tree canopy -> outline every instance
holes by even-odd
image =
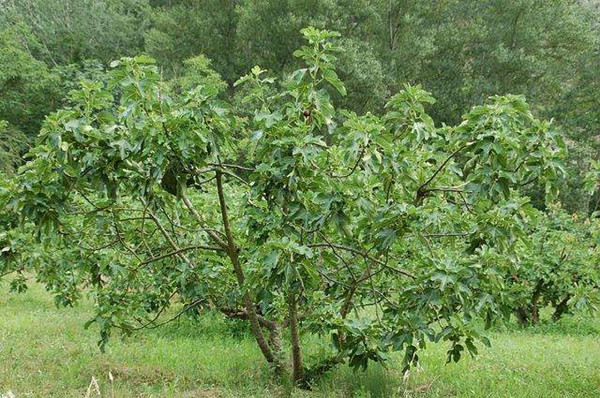
[[[257,66],[235,83],[237,95],[231,103],[219,97],[224,85],[202,64],[206,77],[190,90],[176,91],[162,79],[153,59],[143,56],[115,61],[103,79],[83,81],[71,94],[68,107],[50,115],[15,182],[14,195],[7,194],[8,207],[34,223],[44,245],[66,251],[59,260],[41,259],[38,276],[54,291],[62,304],[71,304],[85,288],[97,302],[97,313],[91,322],[99,325],[104,345],[114,327],[128,332],[153,325],[176,294],[185,308],[215,308],[227,315],[247,319],[265,359],[280,371],[285,367],[279,339],[282,329],[290,328],[294,380],[304,383],[336,363],[346,362],[355,367],[366,367],[369,361],[384,361],[392,350],[404,350],[406,367],[418,361],[417,350],[429,341],[450,341],[448,359],[457,361],[464,349],[476,354],[476,339],[488,344],[479,320],[490,323],[510,313],[513,308],[504,304],[504,275],[511,272],[514,262],[504,260],[524,233],[534,210],[519,191],[534,181],[546,186],[547,195],[555,196],[553,181],[562,173],[563,142],[550,123],[536,119],[521,96],[494,97],[467,113],[458,125],[437,127],[424,108],[435,99],[419,86],[407,86],[387,102],[381,115],[337,109],[331,99],[333,94],[346,96],[346,89],[335,70],[338,34],[309,27],[303,30],[307,43],[294,52],[304,67],[279,80]],[[299,335],[307,330],[333,342],[331,352],[315,364],[304,365]],[[7,265],[20,250],[7,245]]]

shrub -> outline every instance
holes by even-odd
[[[458,361],[465,350],[475,355],[477,341],[490,344],[479,326],[506,314],[504,281],[510,262],[502,261],[525,232],[531,207],[517,190],[534,180],[546,185],[552,194],[551,181],[560,170],[561,142],[549,123],[535,119],[521,96],[496,97],[469,112],[459,125],[436,127],[425,108],[435,100],[418,86],[408,86],[389,100],[382,115],[357,114],[333,107],[330,93],[347,94],[335,71],[337,34],[310,28],[302,30],[308,42],[295,53],[306,65],[280,82],[258,67],[237,81],[238,96],[231,104],[220,99],[212,75],[184,94],[171,94],[151,58],[124,58],[114,63],[105,80],[84,81],[71,97],[72,106],[50,116],[17,179],[19,188],[8,206],[33,222],[46,243],[69,254],[37,264],[38,274],[67,304],[86,288],[97,302],[93,323],[99,324],[102,346],[116,327],[126,332],[160,324],[166,307],[177,300],[185,305],[183,312],[211,307],[232,318],[247,319],[262,354],[279,374],[287,372],[280,332],[289,329],[293,380],[306,385],[311,378],[342,362],[364,369],[370,361],[384,362],[391,351],[403,351],[405,368],[418,361],[417,351],[431,341],[449,342],[448,360]],[[331,341],[331,352],[320,362],[304,364],[300,334],[309,332]]]

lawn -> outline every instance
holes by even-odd
[[[74,308],[56,309],[51,296],[35,283],[25,294],[8,294],[6,285],[0,286],[0,396],[12,394],[16,397],[85,397],[94,378],[103,397],[246,397],[283,396],[316,397],[390,397],[600,397],[600,319],[567,317],[557,325],[543,325],[535,330],[508,329],[491,333],[492,348],[482,347],[479,356],[474,359],[468,358],[457,364],[445,365],[445,346],[433,345],[422,355],[422,367],[403,377],[397,362],[393,360],[386,371],[377,365],[364,372],[340,368],[321,378],[311,391],[294,390],[273,382],[253,341],[242,326],[210,314],[198,320],[184,319],[161,328],[138,333],[132,338],[124,339],[114,336],[104,354],[97,347],[97,329],[84,330],[83,325],[91,313],[91,305],[85,302]],[[92,386],[89,397],[99,396],[96,387]]]

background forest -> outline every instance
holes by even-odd
[[[406,83],[420,84],[438,100],[427,109],[437,124],[454,124],[470,108],[497,94],[525,94],[538,118],[554,118],[568,139],[570,149],[569,172],[561,187],[563,205],[570,211],[592,212],[598,207],[599,195],[590,198],[582,193],[582,181],[593,160],[599,157],[600,99],[600,32],[598,25],[600,6],[596,1],[545,0],[425,1],[359,0],[285,1],[153,0],[5,0],[0,5],[0,112],[2,145],[0,154],[3,168],[8,169],[19,164],[19,154],[33,141],[46,114],[61,107],[78,78],[98,75],[109,62],[120,57],[145,53],[156,59],[164,78],[184,84],[200,70],[210,67],[218,72],[229,88],[225,95],[234,95],[234,81],[255,65],[284,73],[294,70],[298,65],[292,54],[301,43],[300,29],[308,25],[340,32],[343,38],[338,68],[341,79],[346,83],[349,95],[336,100],[341,106],[358,111],[380,111],[381,104]]]

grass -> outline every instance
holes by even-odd
[[[33,285],[28,292],[20,295],[8,294],[5,286],[0,287],[0,397],[10,391],[16,397],[85,397],[92,378],[96,378],[102,397],[263,397],[268,396],[329,397],[600,397],[600,320],[589,318],[566,318],[557,325],[542,326],[534,330],[509,329],[492,333],[492,349],[483,348],[476,359],[467,358],[457,364],[445,365],[445,346],[433,345],[422,355],[422,367],[403,378],[394,359],[387,370],[375,365],[366,372],[354,372],[346,367],[339,368],[319,380],[313,391],[290,390],[273,382],[255,344],[242,328],[215,315],[208,315],[199,320],[185,319],[158,329],[139,333],[128,339],[113,338],[104,354],[99,351],[96,344],[98,337],[96,329],[84,330],[83,325],[91,313],[91,307],[86,302],[73,309],[57,309],[49,295],[38,285]],[[89,397],[99,396],[93,387]]]

